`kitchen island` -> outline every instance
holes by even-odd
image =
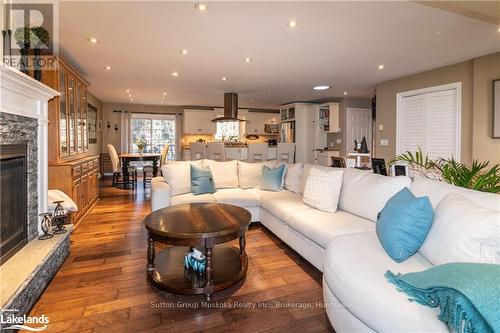
[[[226,160],[248,160],[248,146],[245,144],[226,144],[225,148],[226,154]],[[268,149],[268,160],[273,160],[277,159],[277,146],[271,144]],[[183,160],[190,160],[190,154],[189,147],[183,147],[182,154]]]

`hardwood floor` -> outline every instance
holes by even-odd
[[[333,332],[322,306],[321,273],[299,256],[265,228],[259,225],[251,227],[247,235],[247,251],[249,259],[249,267],[246,279],[230,288],[215,294],[212,305],[218,308],[209,308],[201,296],[183,296],[166,293],[152,287],[146,280],[146,232],[141,220],[150,212],[149,187],[144,191],[141,183],[137,191],[110,188],[110,178],[101,189],[101,200],[80,224],[71,237],[71,253],[59,271],[32,310],[31,315],[45,314],[50,320],[48,332],[187,332],[198,331],[221,332]]]

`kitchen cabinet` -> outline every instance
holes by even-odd
[[[265,124],[277,124],[279,120],[279,114],[275,113],[248,112],[247,118],[246,118],[249,122],[246,123],[246,128],[245,132],[247,135],[252,134],[261,135],[266,134],[265,129]]]
[[[211,120],[215,118],[214,110],[194,110],[188,109],[184,110],[183,117],[183,128],[185,134],[214,134],[216,130],[215,124]]]
[[[321,129],[326,132],[333,133],[340,133],[339,113],[340,115],[340,103],[326,103],[319,106],[319,124]]]

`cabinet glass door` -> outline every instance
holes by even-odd
[[[81,119],[82,115],[81,89],[81,85],[77,83],[76,86],[76,96],[75,101],[76,113],[76,117],[77,145],[77,149],[78,153],[84,152],[83,151],[83,142],[82,127],[82,123]]]
[[[69,155],[68,147],[68,143],[67,130],[68,129],[67,122],[68,118],[67,117],[67,91],[66,82],[67,84],[66,73],[63,71],[59,71],[59,90],[60,94],[59,101],[59,142],[60,156],[64,157]]]
[[[76,153],[75,127],[76,116],[75,107],[75,80],[69,76],[68,85],[69,103],[69,107],[68,117],[69,119],[68,124],[68,128],[69,150],[71,156]]]
[[[86,88],[82,85],[81,91],[82,97],[81,110],[82,136],[83,151],[86,152],[88,151],[89,138],[88,137],[87,113],[88,108],[86,96]]]

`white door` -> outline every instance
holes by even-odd
[[[355,139],[359,144],[364,136],[366,138],[368,149],[371,153],[372,139],[372,126],[371,111],[370,109],[356,108],[347,108],[347,120],[346,145],[346,152],[348,153],[354,149],[354,143]]]

